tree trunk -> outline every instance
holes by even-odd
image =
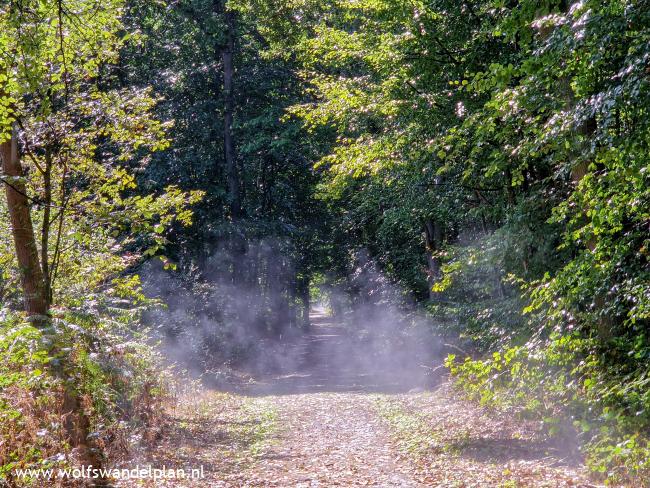
[[[49,307],[44,279],[35,238],[34,228],[31,217],[29,201],[19,154],[15,128],[10,139],[0,144],[0,154],[3,169],[7,202],[16,254],[19,267],[24,297],[24,309],[28,316],[32,317],[45,316]]]
[[[443,237],[442,228],[436,221],[430,219],[425,222],[425,242],[427,254],[429,291],[429,299],[434,300],[436,296],[432,289],[435,284],[442,278],[442,267],[440,258],[437,254],[441,249]]]
[[[234,220],[238,219],[241,213],[241,205],[239,175],[236,160],[235,148],[232,130],[234,107],[234,100],[233,83],[234,75],[233,56],[235,45],[236,18],[234,12],[226,10],[224,14],[227,28],[226,33],[226,44],[222,52],[223,71],[224,83],[223,87],[224,91],[224,152],[229,195],[231,216]]]
[[[310,318],[309,314],[311,305],[310,302],[310,282],[308,278],[303,277],[300,281],[299,286],[298,294],[302,303],[302,310],[301,325],[303,329],[308,330],[310,326]]]
[[[43,275],[44,289],[44,293],[48,304],[52,304],[52,282],[50,272],[48,252],[49,247],[50,227],[52,196],[52,158],[49,148],[46,149],[44,173],[43,175],[44,195],[44,200],[43,221],[41,231],[41,262]]]

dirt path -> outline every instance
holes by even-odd
[[[416,385],[428,382],[416,360],[407,356],[400,357],[400,365],[390,364],[374,353],[358,360],[347,360],[359,344],[340,327],[322,316],[316,316],[313,333],[284,352],[287,359],[275,374],[266,376],[239,394],[208,391],[184,399],[173,415],[170,431],[146,458],[154,466],[203,467],[205,477],[199,480],[167,480],[150,486],[261,487],[301,487],[358,486],[393,487],[533,487],[590,486],[580,465],[568,457],[568,448],[550,444],[541,434],[536,424],[498,418],[465,401],[444,380],[435,386],[427,385],[428,392]]]
[[[400,460],[397,451],[392,447],[386,427],[378,416],[374,414],[372,402],[367,396],[347,393],[316,393],[272,398],[273,405],[278,409],[278,423],[275,440],[258,458],[251,468],[230,481],[237,485],[294,487],[366,486],[414,487],[423,486],[416,482],[410,465]]]

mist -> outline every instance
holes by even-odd
[[[312,299],[287,291],[295,288],[296,275],[293,260],[283,253],[281,242],[268,240],[248,245],[244,251],[221,247],[194,267],[189,275],[163,269],[160,264],[150,264],[142,273],[145,293],[164,304],[147,314],[146,321],[156,329],[166,357],[189,371],[207,385],[218,389],[243,391],[251,394],[344,391],[404,392],[434,386],[440,375],[444,346],[434,323],[421,312],[405,292],[387,279],[366,250],[359,250],[352,258],[348,275],[327,278],[312,288]]]

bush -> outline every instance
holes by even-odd
[[[582,337],[577,333],[554,334],[546,341],[531,341],[524,346],[509,347],[478,360],[467,358],[460,363],[453,354],[447,357],[446,364],[462,389],[484,405],[514,413],[523,417],[540,419],[545,425],[550,436],[565,440],[579,438],[589,469],[609,483],[630,483],[634,486],[647,486],[650,478],[650,444],[647,434],[650,423],[650,390],[646,387],[650,381],[650,368],[642,359],[644,355],[634,349],[627,351],[628,361],[611,361],[612,355],[620,354],[625,343],[603,345],[597,339]]]
[[[0,480],[16,485],[29,484],[28,480],[16,480],[14,470],[29,468],[64,468],[75,463],[75,454],[66,442],[64,433],[63,404],[66,390],[77,398],[82,412],[75,412],[76,416],[83,415],[90,421],[88,443],[106,464],[114,464],[122,459],[131,445],[147,439],[161,417],[162,403],[166,395],[167,378],[156,353],[147,343],[146,336],[130,329],[130,322],[125,316],[108,318],[86,313],[58,310],[47,328],[36,328],[20,315],[3,309],[0,313]]]

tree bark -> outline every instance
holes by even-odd
[[[240,186],[238,170],[236,160],[235,145],[232,131],[233,117],[235,105],[234,100],[233,84],[234,74],[233,55],[235,47],[235,42],[236,20],[235,13],[226,9],[224,13],[226,24],[226,43],[222,52],[224,91],[224,153],[229,194],[231,215],[234,220],[238,219],[241,214],[241,207]]]
[[[3,176],[5,183],[6,196],[17,260],[19,266],[24,298],[24,309],[28,316],[32,317],[45,316],[49,307],[43,273],[39,259],[29,202],[18,147],[15,128],[9,140],[0,144],[0,156],[2,160]]]
[[[443,237],[442,228],[436,221],[430,219],[425,222],[425,242],[427,254],[429,291],[429,299],[434,300],[436,296],[432,289],[435,284],[442,278],[442,268],[441,261],[437,254],[441,249]]]
[[[52,196],[52,159],[49,147],[46,151],[44,172],[43,176],[44,194],[44,203],[43,220],[41,232],[41,262],[43,275],[44,289],[44,293],[48,304],[52,304],[52,282],[50,272],[48,251],[49,247],[50,228]]]
[[[310,316],[309,314],[311,305],[310,300],[310,282],[308,278],[305,277],[300,280],[298,288],[299,288],[298,292],[302,306],[302,310],[301,325],[304,330],[308,330],[310,327]]]

